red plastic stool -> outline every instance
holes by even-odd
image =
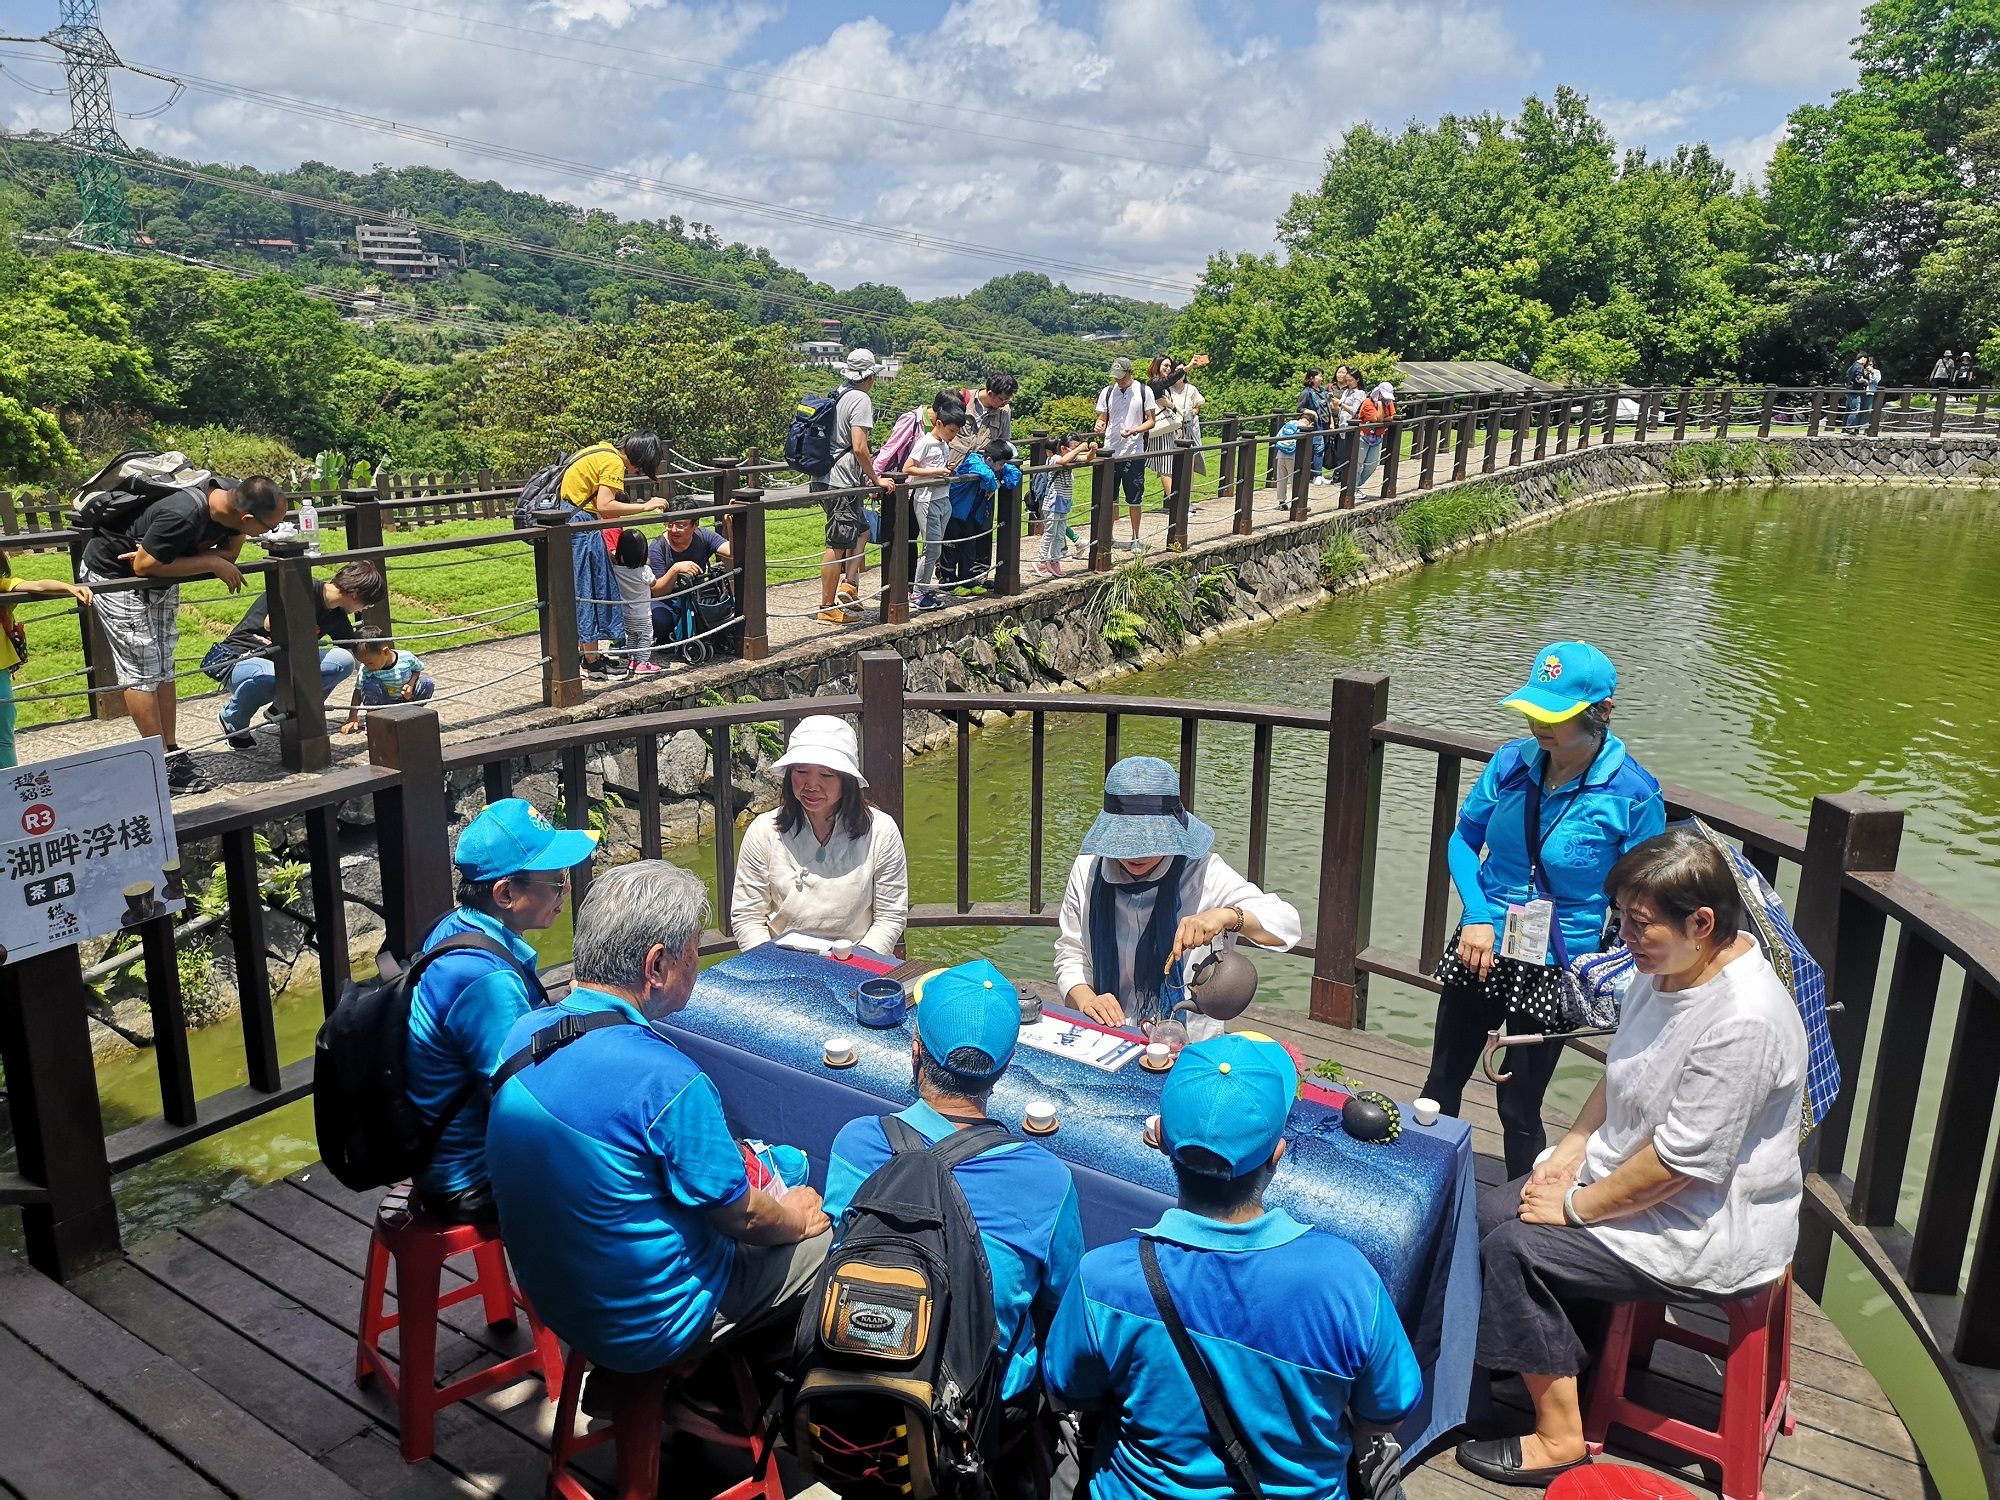
[[[667,1388],[696,1369],[694,1363],[639,1375],[613,1375],[610,1424],[578,1436],[574,1428],[588,1360],[572,1349],[566,1365],[552,1443],[547,1500],[594,1500],[595,1493],[568,1471],[574,1457],[610,1441],[616,1444],[616,1500],[658,1500]],[[689,1408],[674,1407],[672,1431],[749,1454],[752,1474],[717,1493],[712,1500],[786,1500],[784,1488],[769,1450],[774,1439],[760,1426],[761,1406],[748,1365],[740,1357],[724,1354],[735,1387],[742,1432],[725,1431]]]
[[[412,1464],[432,1457],[436,1412],[454,1403],[539,1373],[551,1398],[560,1384],[562,1367],[560,1346],[512,1283],[498,1230],[492,1226],[442,1223],[426,1217],[413,1206],[410,1183],[391,1189],[378,1208],[367,1261],[356,1361],[357,1384],[377,1374],[396,1396],[402,1457]],[[488,1325],[513,1324],[517,1305],[526,1315],[535,1347],[437,1388],[435,1371],[438,1311],[475,1297],[483,1299]],[[469,1252],[475,1258],[476,1276],[472,1281],[440,1296],[443,1264],[451,1257]],[[392,1364],[379,1347],[384,1334],[399,1330],[399,1361]],[[395,1312],[387,1308],[389,1266],[393,1258],[396,1272]]]
[[[1721,1467],[1723,1500],[1763,1500],[1762,1474],[1777,1435],[1796,1430],[1789,1403],[1791,1280],[1789,1269],[1782,1279],[1750,1295],[1717,1305],[1729,1324],[1726,1342],[1669,1323],[1663,1303],[1620,1303],[1614,1309],[1603,1356],[1593,1376],[1585,1412],[1585,1434],[1591,1453],[1602,1453],[1608,1428],[1618,1425]],[[1663,1340],[1724,1361],[1720,1424],[1714,1431],[1655,1411],[1626,1394],[1628,1365],[1647,1362],[1654,1346]]]
[[[1666,1477],[1647,1471],[1616,1464],[1596,1463],[1561,1474],[1545,1491],[1546,1500],[1700,1500],[1693,1493]]]

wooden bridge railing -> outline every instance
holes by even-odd
[[[1175,723],[1183,791],[1193,802],[1204,738],[1248,732],[1252,774],[1228,807],[1201,807],[1208,819],[1248,829],[1248,874],[1264,882],[1273,809],[1273,737],[1279,730],[1325,736],[1323,807],[1316,867],[1289,869],[1271,883],[1314,897],[1315,918],[1294,959],[1311,965],[1311,1015],[1339,1027],[1364,1024],[1371,978],[1436,990],[1428,974],[1447,936],[1451,897],[1444,855],[1466,770],[1490,756],[1495,742],[1393,720],[1386,677],[1353,672],[1336,678],[1324,709],[1085,695],[905,693],[895,652],[860,653],[856,694],[679,710],[535,730],[445,748],[430,710],[398,707],[370,719],[368,765],[178,816],[182,846],[215,841],[229,897],[225,927],[237,964],[247,1083],[203,1098],[193,1084],[171,918],[140,929],[161,1092],[158,1116],[105,1135],[92,1071],[80,958],[72,948],[0,968],[0,1060],[6,1074],[17,1170],[0,1178],[0,1204],[21,1207],[30,1257],[54,1276],[71,1274],[119,1249],[112,1187],[121,1173],[303,1097],[311,1089],[308,1063],[281,1057],[264,954],[268,894],[261,889],[254,842],[258,828],[303,819],[310,863],[310,936],[329,1008],[349,974],[337,811],[346,802],[372,802],[389,949],[404,953],[450,900],[450,786],[475,776],[488,801],[511,793],[528,758],[555,758],[562,821],[588,824],[591,757],[632,753],[639,852],[657,857],[663,840],[658,758],[663,737],[693,729],[707,740],[719,771],[710,782],[718,912],[729,909],[740,798],[727,769],[744,726],[827,711],[858,716],[872,797],[902,818],[905,713],[940,713],[957,726],[953,890],[917,893],[912,928],[1048,926],[1048,715],[1098,721],[1106,765],[1120,756],[1122,726],[1138,717]],[[1699,814],[1789,891],[1798,931],[1827,970],[1834,1036],[1845,1079],[1840,1101],[1812,1141],[1799,1281],[1819,1296],[1833,1239],[1850,1244],[1945,1373],[1970,1429],[1986,1445],[1994,1420],[1960,1366],[2000,1367],[2000,1158],[1987,1150],[2000,1088],[2000,931],[1895,871],[1901,811],[1861,793],[1815,797],[1806,829],[1689,789],[1668,787],[1671,815]],[[1000,901],[973,899],[971,717],[990,709],[1029,716],[1027,880]],[[1422,888],[1386,887],[1374,873],[1385,763],[1391,755],[1427,765],[1433,793]],[[1946,971],[1959,977],[1958,1007],[1939,1102],[1927,1112],[1918,1090]],[[1415,954],[1373,941],[1374,919],[1418,934]],[[1934,1140],[1926,1160],[1913,1162],[1909,1145],[1926,1122]],[[1884,980],[1880,960],[1893,929],[1894,959]],[[709,934],[703,951],[727,949],[727,937]]]

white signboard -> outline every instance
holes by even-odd
[[[109,934],[147,919],[184,910],[186,901],[162,753],[158,739],[146,739],[0,770],[0,951],[0,962],[9,962]]]

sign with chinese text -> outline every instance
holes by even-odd
[[[0,770],[0,961],[9,962],[109,934],[166,913],[178,913],[187,905],[160,742],[147,739]]]

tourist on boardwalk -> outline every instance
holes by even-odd
[[[1366,398],[1358,373],[1353,367],[1343,364],[1337,368],[1335,375],[1336,390],[1331,403],[1336,431],[1328,437],[1329,454],[1328,469],[1334,482],[1339,483],[1346,466],[1348,455],[1358,436],[1358,425]]]
[[[1742,1296],[1783,1276],[1796,1248],[1802,1195],[1799,1143],[1807,1060],[1807,1037],[1795,1003],[1750,934],[1739,930],[1740,898],[1728,858],[1698,831],[1676,829],[1642,842],[1616,863],[1605,882],[1636,968],[1601,1080],[1566,1135],[1542,1163],[1482,1195],[1479,1207],[1484,1288],[1476,1358],[1483,1369],[1521,1374],[1536,1408],[1533,1433],[1460,1445],[1460,1465],[1502,1483],[1545,1483],[1586,1457],[1576,1378],[1600,1340],[1593,1320],[1579,1336],[1578,1313],[1613,1301],[1718,1301]]]
[[[1867,376],[1865,410],[1870,413],[1874,412],[1879,402],[1879,392],[1883,377],[1883,369],[1870,357],[1866,360],[1868,371]]]
[[[1441,990],[1425,1095],[1454,1117],[1487,1035],[1511,1016],[1516,1033],[1557,1027],[1564,1007],[1563,965],[1601,947],[1607,909],[1603,878],[1620,856],[1665,827],[1665,810],[1659,785],[1609,729],[1617,673],[1609,658],[1585,641],[1553,643],[1539,652],[1525,685],[1501,704],[1527,716],[1532,735],[1501,745],[1462,804],[1447,856],[1463,909],[1461,923],[1435,970]],[[1509,1059],[1514,1075],[1497,1090],[1508,1174],[1525,1173],[1546,1144],[1541,1102],[1562,1050],[1558,1045],[1523,1049]],[[1540,951],[1503,957],[1502,929],[1529,926],[1522,908],[1536,899],[1554,904],[1552,928]]]
[[[630,434],[615,445],[605,441],[572,457],[561,479],[558,494],[573,524],[664,512],[669,502],[663,497],[641,502],[623,497],[628,478],[657,479],[663,455],[661,440],[648,431]],[[611,547],[602,531],[572,534],[572,559],[579,636],[584,670],[595,678],[623,675],[631,669],[617,657],[603,654],[604,645],[624,641],[624,610],[613,568]]]
[[[1101,390],[1096,405],[1095,432],[1103,437],[1114,459],[1113,484],[1127,507],[1129,539],[1111,543],[1115,549],[1140,552],[1139,528],[1145,488],[1145,444],[1157,413],[1154,395],[1149,385],[1134,379],[1132,360],[1121,356],[1113,360],[1111,370],[1112,383]],[[1093,506],[1114,504],[1117,497],[1093,495]]]
[[[140,738],[159,737],[165,749],[169,789],[175,792],[205,792],[215,786],[177,745],[176,658],[180,580],[214,577],[233,593],[242,589],[243,577],[235,562],[245,538],[264,534],[283,520],[288,506],[282,490],[268,477],[254,476],[237,483],[220,477],[152,503],[127,535],[97,531],[83,547],[77,581],[94,589],[97,613],[125,705]],[[145,588],[105,592],[100,585],[133,577],[148,581]]]
[[[913,485],[910,500],[923,550],[916,567],[910,600],[913,607],[924,611],[939,608],[945,603],[934,585],[944,552],[946,531],[951,518],[950,479],[955,465],[949,454],[967,422],[967,408],[954,393],[940,393],[932,409],[929,429],[913,443],[903,469],[904,479]]]
[[[992,577],[995,535],[995,498],[1002,488],[1020,489],[1020,470],[1009,458],[1010,446],[995,439],[983,449],[968,453],[953,471],[948,493],[949,504],[939,581],[942,588],[958,589],[989,584]]]
[[[699,587],[715,561],[729,562],[732,556],[731,545],[718,530],[700,526],[693,510],[670,512],[661,534],[651,543],[647,553],[648,587],[652,597],[647,638],[657,647],[669,647],[699,632],[693,591]]]
[[[1955,381],[1958,387],[1969,390],[1975,383],[1975,365],[1973,353],[1969,350],[1961,350],[1956,365]]]
[[[1172,507],[1175,459],[1179,449],[1195,441],[1196,421],[1194,402],[1185,367],[1167,360],[1155,385],[1156,419],[1148,438],[1148,466],[1160,477],[1163,509]],[[1206,472],[1197,452],[1194,459],[1194,472]]]
[[[1010,372],[996,371],[985,375],[983,388],[977,392],[960,393],[971,397],[963,402],[967,416],[958,439],[958,449],[952,456],[954,465],[975,448],[984,449],[996,441],[1008,444],[1012,458],[1012,415],[1010,403],[1019,390],[1018,378]]]
[[[661,669],[652,658],[651,573],[646,534],[636,526],[619,529],[612,550],[612,570],[622,618],[623,659],[634,673],[656,673]]]
[[[1933,389],[1947,391],[1953,386],[1957,376],[1957,364],[1952,351],[1946,349],[1933,365],[1930,377],[1930,383]]]
[[[1290,510],[1295,468],[1298,459],[1296,450],[1306,434],[1312,434],[1312,444],[1317,444],[1316,417],[1313,411],[1302,409],[1281,427],[1272,445],[1276,458],[1274,466],[1274,485],[1277,509]],[[1313,448],[1309,446],[1304,460],[1311,464]]]
[[[1330,400],[1324,388],[1324,372],[1317,368],[1307,370],[1295,411],[1297,417],[1311,416],[1314,433],[1311,449],[1310,470],[1314,483],[1325,482],[1322,473],[1325,457],[1326,444],[1324,434],[1328,431]]]
[[[875,415],[871,392],[882,368],[875,355],[866,348],[855,348],[840,368],[846,385],[839,396],[833,423],[835,460],[825,478],[809,481],[811,491],[840,491],[879,487],[886,496],[893,495],[894,485],[879,480],[873,462],[871,436]],[[869,529],[862,495],[838,494],[820,501],[826,517],[818,620],[841,625],[859,617],[848,611],[859,599],[859,579],[865,557]]]
[[[270,621],[270,596],[267,589],[225,639],[212,646],[204,656],[200,668],[229,692],[217,718],[229,745],[240,750],[254,749],[256,742],[250,728],[256,711],[274,702],[278,667]],[[364,560],[342,566],[331,579],[315,582],[316,639],[330,642],[318,651],[323,700],[356,669],[356,631],[353,615],[387,601],[386,581],[378,565]]]
[[[1858,431],[1864,424],[1864,402],[1867,398],[1869,370],[1871,362],[1865,353],[1857,356],[1847,369],[1843,378],[1846,390],[1843,431],[1847,433]]]
[[[1095,451],[1094,437],[1078,434],[1049,460],[1057,467],[1048,472],[1039,515],[1042,531],[1034,570],[1037,576],[1052,579],[1061,577],[1068,530],[1068,518],[1072,510],[1075,467],[1089,462]]]
[[[799,721],[773,771],[782,773],[779,807],[752,820],[738,854],[730,920],[736,944],[744,950],[792,934],[825,942],[846,941],[886,956],[893,953],[902,938],[908,911],[908,874],[903,840],[893,818],[867,801],[855,733],[843,718],[814,714]]]
[[[952,1171],[979,1228],[997,1317],[1004,1435],[993,1475],[999,1497],[1047,1496],[1052,1464],[1051,1423],[1041,1383],[1038,1329],[1047,1329],[1075,1275],[1084,1248],[1078,1197],[1068,1166],[1035,1142],[1014,1140],[960,1163]],[[979,960],[945,970],[926,981],[911,1044],[913,1079],[918,1102],[893,1116],[932,1144],[988,1119],[990,1095],[1012,1059],[1019,1031],[1019,997],[1013,985],[990,962]],[[837,1226],[860,1185],[889,1159],[891,1151],[882,1117],[869,1114],[842,1127],[831,1146],[824,1210]]]
[[[13,674],[25,659],[26,633],[15,619],[12,605],[0,605],[0,768],[17,765],[15,739],[16,713]],[[66,597],[88,607],[94,597],[87,586],[50,579],[23,579],[12,576],[10,559],[0,554],[0,594],[17,593],[45,597]]]
[[[490,1222],[495,1215],[486,1155],[487,1085],[504,1059],[509,1030],[541,999],[520,969],[535,970],[538,955],[523,935],[550,927],[561,915],[570,869],[593,858],[598,838],[592,831],[555,829],[525,799],[509,798],[490,804],[461,831],[453,853],[458,881],[457,906],[424,937],[424,949],[461,935],[477,934],[501,945],[508,955],[471,948],[446,954],[427,965],[411,998],[407,1075],[410,1102],[422,1118],[435,1123],[450,1113],[429,1164],[415,1177],[418,1201],[430,1216],[450,1222]]]
[[[1212,852],[1215,831],[1185,809],[1175,768],[1154,756],[1121,759],[1106,775],[1102,808],[1084,839],[1067,881],[1055,947],[1056,979],[1067,1004],[1106,1026],[1149,1024],[1168,1015],[1184,993],[1187,975],[1213,948],[1233,948],[1238,938],[1271,951],[1288,951],[1301,937],[1300,915],[1289,902],[1259,889]],[[1193,1038],[1220,1033],[1221,1023],[1189,1012],[1184,1023]]]
[[[742,1149],[728,1130],[716,1085],[652,1023],[682,1009],[692,993],[709,905],[700,877],[661,861],[642,860],[613,869],[595,881],[576,918],[573,988],[563,1001],[520,1018],[506,1042],[510,1067],[548,1027],[563,1026],[570,1036],[502,1081],[494,1096],[486,1142],[502,1231],[522,1289],[548,1327],[611,1378],[658,1371],[791,1317],[826,1253],[831,1229],[816,1191],[801,1182],[775,1198],[750,1182]]]
[[[1355,483],[1357,489],[1367,483],[1380,463],[1383,441],[1396,410],[1394,387],[1386,381],[1375,386],[1364,399],[1357,413],[1361,450]]]
[[[436,684],[421,657],[386,640],[371,640],[357,644],[355,651],[360,667],[348,718],[340,730],[344,734],[357,733],[361,724],[360,709],[429,701],[435,693]]]
[[[1347,1464],[1357,1423],[1376,1430],[1394,1427],[1424,1395],[1423,1375],[1395,1307],[1376,1271],[1355,1247],[1263,1204],[1286,1150],[1285,1129],[1299,1079],[1289,1057],[1277,1043],[1225,1035],[1186,1048],[1160,1090],[1160,1138],[1176,1179],[1179,1203],[1136,1237],[1089,1251],[1050,1332],[1044,1371],[1057,1401],[1104,1417],[1090,1493],[1094,1500],[1163,1500],[1254,1493],[1345,1498]],[[1163,1302],[1174,1308],[1245,1445],[1256,1488],[1236,1478],[1212,1435],[1215,1427],[1164,1318]]]

